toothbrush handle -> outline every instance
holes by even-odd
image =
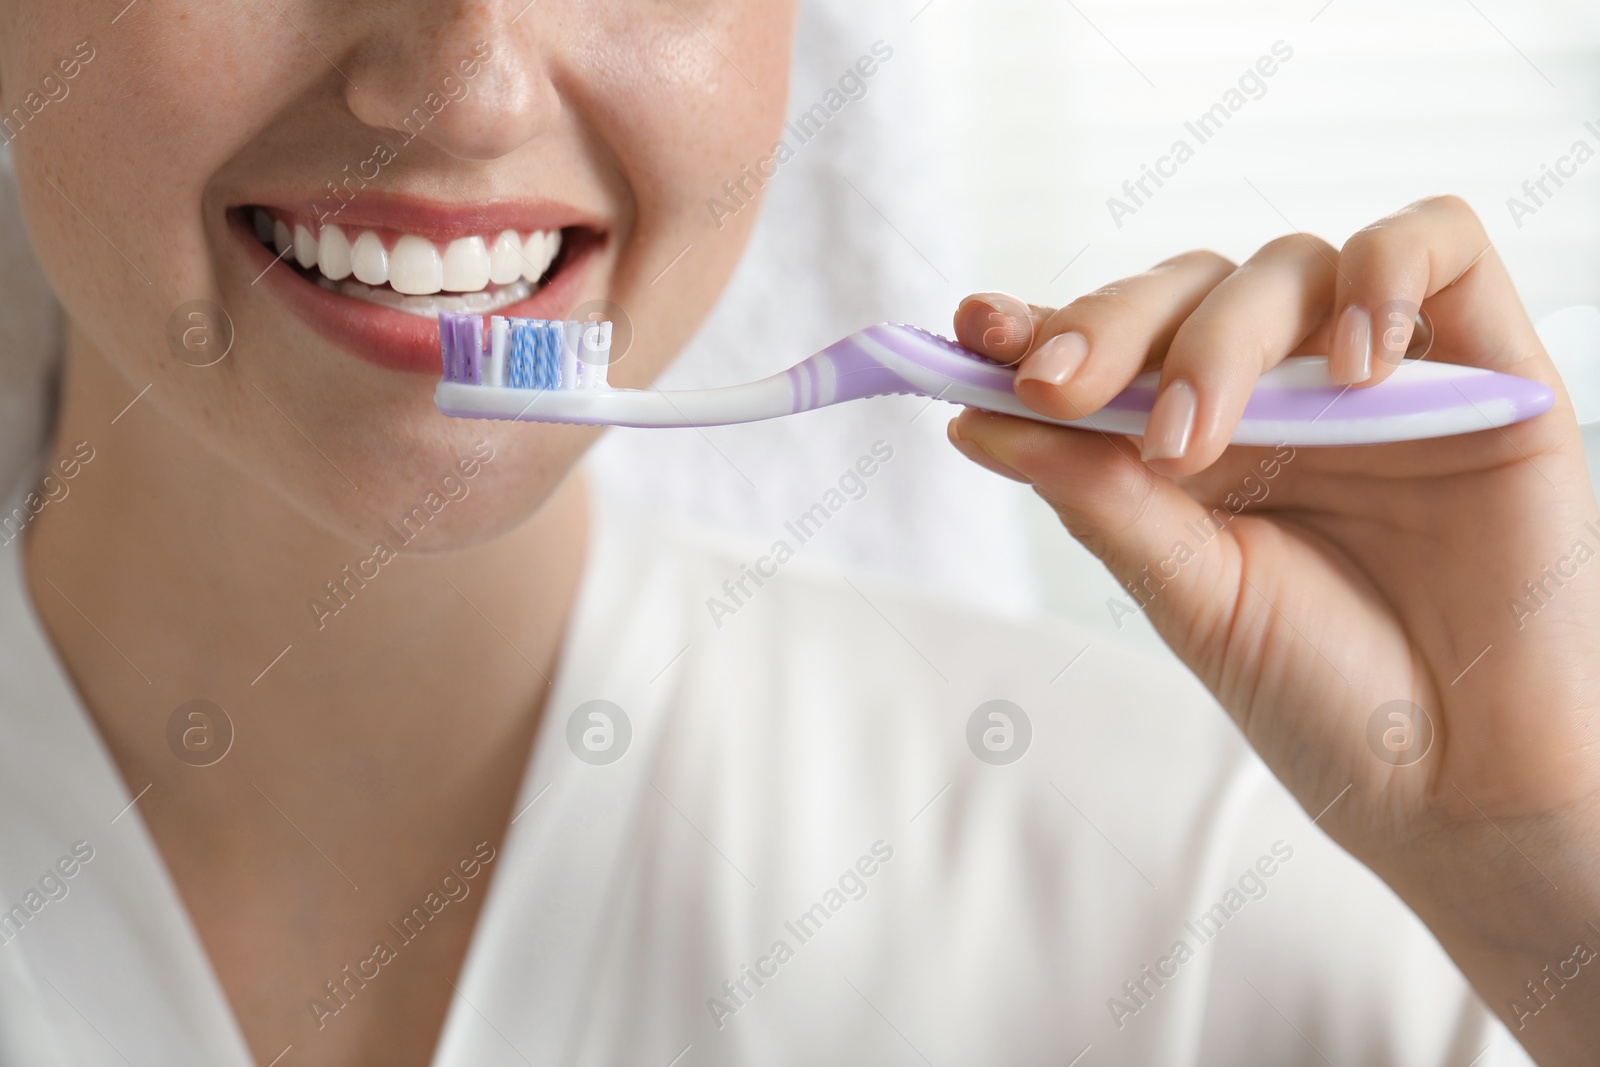
[[[1260,376],[1230,441],[1242,445],[1340,446],[1385,443],[1462,434],[1508,425],[1541,414],[1554,404],[1553,391],[1539,382],[1468,366],[1427,361],[1406,361],[1380,386],[1356,389],[1331,383],[1323,356],[1290,357]],[[1014,369],[994,364],[947,339],[915,328],[885,324],[865,329],[825,351],[837,377],[885,392],[915,392],[960,404],[1045,422],[1114,434],[1141,435],[1156,394],[1160,372],[1145,372],[1093,415],[1073,420],[1052,420],[1027,408],[1013,393]],[[884,388],[865,368],[876,365],[901,383],[899,388]]]
[[[655,428],[700,427],[759,421],[789,414],[797,410],[794,386],[788,372],[742,386],[670,392],[654,389],[517,389],[441,381],[435,388],[435,406],[447,416]]]
[[[1422,362],[1405,362],[1384,384],[1364,389],[1333,385],[1329,380],[1325,356],[1300,356],[1287,359],[1261,376],[1229,441],[1235,445],[1316,447],[1379,444],[1452,436],[1501,427],[1541,414],[1553,405],[1554,393],[1547,387],[1527,379],[1454,364]],[[951,389],[945,399],[1026,418],[1114,434],[1141,436],[1156,396],[1160,372],[1146,372],[1093,415],[1068,421],[1046,419],[1026,407],[1009,388]]]
[[[440,381],[435,390],[435,407],[448,416],[654,428],[701,427],[763,421],[873,395],[915,392],[915,388],[893,372],[851,350],[843,341],[783,372],[755,382],[729,387],[675,391],[623,389],[552,389],[535,391]]]

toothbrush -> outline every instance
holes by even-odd
[[[1100,410],[1079,420],[1051,420],[1027,408],[1012,391],[1014,368],[993,363],[950,340],[910,325],[880,324],[856,332],[780,374],[739,386],[673,392],[611,388],[606,379],[612,323],[490,318],[486,337],[482,317],[469,313],[439,313],[443,377],[435,391],[435,406],[446,416],[640,427],[695,427],[759,421],[878,395],[913,394],[1049,423],[1125,435],[1142,435],[1160,373],[1144,372]],[[1261,376],[1230,441],[1243,445],[1336,446],[1387,443],[1462,434],[1509,425],[1546,412],[1555,401],[1551,388],[1524,378],[1453,364],[1408,359],[1390,379],[1372,388],[1354,389],[1331,383],[1323,355],[1290,357]]]

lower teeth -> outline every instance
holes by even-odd
[[[329,291],[431,319],[440,311],[489,313],[528,299],[532,294],[532,287],[527,281],[521,280],[495,289],[465,294],[440,294],[425,296],[405,296],[387,288],[374,288],[353,280],[338,282],[319,275],[315,283]]]

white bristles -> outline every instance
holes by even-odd
[[[582,350],[579,371],[580,388],[604,389],[608,387],[607,377],[611,338],[611,322],[581,323],[582,332],[581,345]]]
[[[608,376],[613,330],[613,324],[610,320],[599,323],[598,356],[599,361],[598,382],[599,387],[608,387]]]
[[[578,320],[566,320],[563,325],[563,335],[561,369],[561,389],[575,389],[580,387],[581,380],[579,354],[584,323]]]
[[[505,386],[509,329],[507,321],[503,316],[490,316],[490,349],[488,362],[483,374],[483,384],[498,387]]]

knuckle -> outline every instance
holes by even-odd
[[[1169,367],[1192,370],[1203,367],[1226,368],[1241,360],[1254,364],[1260,362],[1260,354],[1254,350],[1260,342],[1249,322],[1229,319],[1223,316],[1207,315],[1193,317],[1185,322],[1175,335],[1167,351],[1165,363]]]
[[[1191,269],[1201,273],[1223,276],[1230,273],[1236,269],[1236,265],[1231,259],[1211,249],[1197,249],[1184,252],[1162,261],[1154,270],[1177,268]]]
[[[1119,541],[1148,519],[1153,510],[1156,494],[1155,484],[1149,479],[1141,476],[1134,470],[1126,468],[1119,471],[1115,484],[1109,488],[1114,495],[1113,499],[1122,506],[1123,510],[1111,537]]]
[[[1472,206],[1463,198],[1454,194],[1442,194],[1423,201],[1444,217],[1450,226],[1459,232],[1467,234],[1474,243],[1489,244],[1487,231],[1480,217]]]
[[[1479,223],[1478,214],[1465,199],[1455,194],[1439,194],[1424,198],[1413,205],[1419,212],[1424,211],[1440,213],[1462,222]]]
[[[1097,558],[1103,558],[1109,546],[1107,541],[1100,533],[1098,527],[1081,516],[1073,509],[1055,499],[1042,488],[1035,486],[1034,491],[1052,510],[1056,515],[1058,520],[1069,535]]]
[[[1100,320],[1125,318],[1139,313],[1140,309],[1137,301],[1122,283],[1113,283],[1078,297],[1056,314],[1063,318]]]
[[[1034,492],[1049,505],[1067,532],[1097,558],[1113,567],[1119,557],[1125,554],[1124,544],[1136,528],[1149,520],[1154,508],[1156,493],[1153,483],[1127,464],[1117,464],[1094,478],[1080,481],[1072,494],[1060,494],[1035,484]]]
[[[1335,250],[1329,242],[1317,235],[1305,232],[1295,232],[1274,238],[1262,246],[1258,256],[1266,258],[1298,258],[1310,255],[1321,255]]]
[[[1389,220],[1384,220],[1355,231],[1345,243],[1341,251],[1341,258],[1358,263],[1393,259],[1410,242],[1391,225]]]
[[[1354,232],[1344,245],[1344,252],[1373,257],[1393,256],[1418,247],[1421,238],[1428,233],[1430,220],[1435,227],[1441,221],[1451,227],[1482,237],[1487,233],[1476,211],[1465,199],[1455,194],[1439,194],[1420,199],[1393,213]]]

